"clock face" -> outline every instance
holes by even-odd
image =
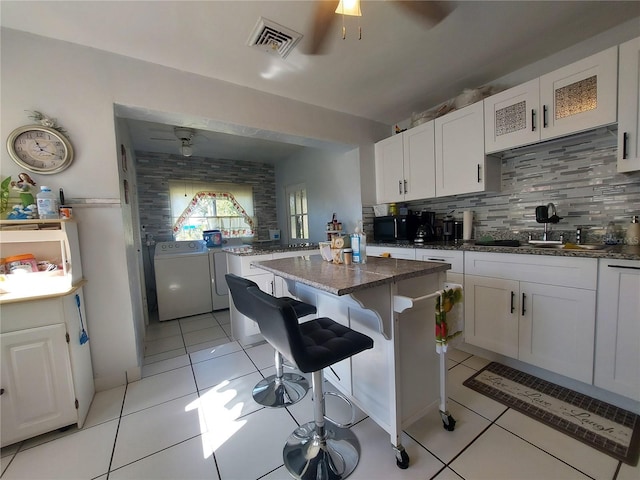
[[[16,129],[9,137],[7,143],[8,151],[15,162],[26,169],[37,173],[48,174],[60,172],[69,166],[73,158],[73,150],[68,140],[61,134],[52,128],[37,126],[26,126]]]

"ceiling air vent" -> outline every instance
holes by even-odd
[[[274,55],[279,55],[284,59],[300,39],[302,35],[296,32],[267,19],[260,17],[248,40],[248,45]]]

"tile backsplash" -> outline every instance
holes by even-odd
[[[426,210],[436,212],[438,219],[453,211],[452,215],[462,221],[462,211],[471,209],[474,213],[474,239],[489,234],[496,238],[524,238],[531,234],[537,239],[541,234],[544,226],[535,221],[535,206],[554,203],[562,220],[557,224],[550,225],[553,236],[564,232],[566,241],[575,241],[575,229],[580,226],[583,230],[583,238],[587,241],[600,241],[607,224],[612,221],[621,234],[631,220],[632,215],[640,215],[640,172],[621,174],[616,172],[617,134],[615,127],[607,127],[545,143],[502,152],[501,192],[486,192],[409,202],[408,207],[414,211]],[[363,207],[367,233],[372,234],[373,207]]]
[[[255,162],[215,159],[193,156],[187,158],[177,155],[136,151],[136,175],[140,222],[145,228],[146,233],[151,234],[156,241],[173,241],[171,212],[169,198],[169,180],[192,181],[213,181],[223,183],[251,184],[253,188],[254,206],[254,216],[258,219],[257,226],[258,239],[269,239],[269,229],[277,228],[276,194],[275,187],[275,174],[273,165]]]

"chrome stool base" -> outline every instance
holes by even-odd
[[[276,375],[272,375],[264,379],[254,386],[252,393],[254,400],[261,405],[274,408],[284,407],[295,404],[305,396],[309,388],[309,384],[305,377],[294,373],[284,373],[281,378]]]
[[[317,426],[315,422],[310,422],[299,427],[290,435],[283,451],[284,465],[294,478],[305,480],[338,480],[343,479],[350,475],[357,466],[359,459],[360,446],[356,436],[350,429],[339,427],[329,420],[325,420],[324,437],[317,433]]]

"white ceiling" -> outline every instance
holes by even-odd
[[[2,26],[89,46],[213,78],[386,123],[393,124],[456,96],[465,88],[477,87],[640,15],[640,1],[561,1],[447,2],[454,11],[443,21],[431,28],[390,1],[362,1],[362,40],[357,39],[358,18],[346,16],[347,39],[341,39],[342,18],[333,23],[328,44],[328,54],[308,55],[304,53],[311,35],[311,22],[316,4],[312,1],[21,1],[1,0],[0,21]],[[285,59],[246,46],[249,36],[261,16],[302,34],[303,38]],[[131,122],[135,148],[159,151],[159,144],[170,144],[176,151],[180,143],[151,141],[150,134],[162,126]],[[222,139],[217,142],[201,142],[203,152],[209,143],[226,152]],[[232,152],[240,148],[237,139],[227,138]],[[289,148],[268,142],[262,150]]]

